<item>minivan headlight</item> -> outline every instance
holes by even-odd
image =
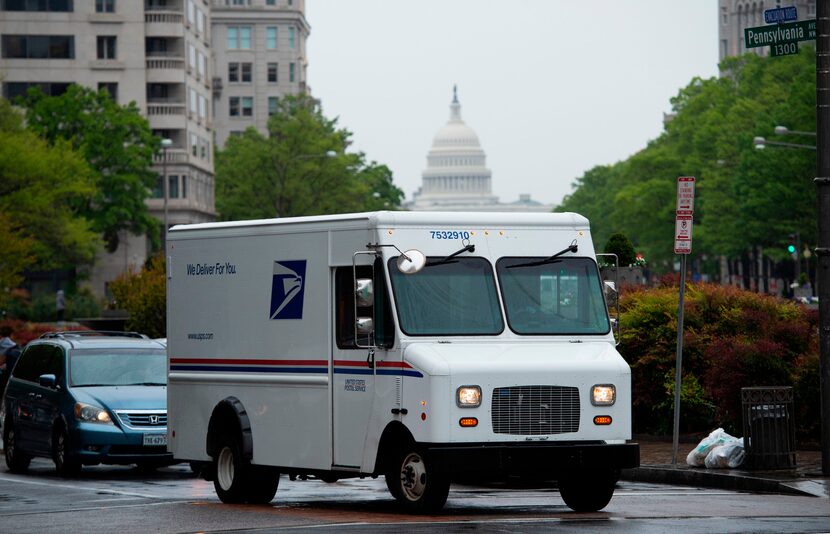
[[[478,407],[481,403],[481,388],[478,386],[462,386],[457,389],[456,400],[457,406],[464,408],[471,407]]]
[[[594,406],[609,406],[614,404],[616,399],[616,390],[614,384],[600,384],[592,386],[591,401]]]
[[[88,404],[77,402],[74,407],[74,411],[76,419],[83,422],[104,423],[112,424],[112,420],[108,412],[101,408]]]

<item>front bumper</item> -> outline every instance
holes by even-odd
[[[574,442],[534,443],[483,443],[423,444],[427,451],[428,459],[438,471],[453,474],[474,474],[483,475],[487,478],[497,478],[509,475],[543,477],[555,477],[568,473],[610,469],[615,470],[638,467],[640,462],[639,457],[639,445],[635,443],[617,444]]]
[[[138,463],[171,464],[175,463],[172,453],[167,452],[167,446],[143,446],[143,432],[137,431],[125,431],[114,425],[102,425],[91,423],[81,423],[71,432],[70,441],[72,452],[84,465],[107,464],[124,465]],[[154,429],[154,434],[163,434],[159,430],[167,429]]]

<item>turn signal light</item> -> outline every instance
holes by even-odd
[[[599,425],[610,425],[612,422],[612,417],[607,415],[599,415],[601,416],[596,416],[593,418],[594,424]]]
[[[473,417],[468,417],[466,418],[461,418],[459,421],[460,426],[463,427],[476,427],[478,424],[478,419]]]

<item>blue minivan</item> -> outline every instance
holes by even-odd
[[[141,334],[131,333],[72,331],[45,334],[27,345],[12,371],[3,400],[2,414],[5,461],[10,471],[21,472],[28,468],[31,458],[36,456],[52,458],[59,473],[65,476],[77,474],[83,465],[108,464],[134,464],[150,468],[175,463],[167,450],[167,412],[166,405],[167,363],[166,346]]]

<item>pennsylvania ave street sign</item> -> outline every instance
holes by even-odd
[[[816,22],[814,18],[813,20],[808,20],[782,24],[761,27],[745,28],[745,47],[750,48],[793,42],[812,40],[816,39]]]

